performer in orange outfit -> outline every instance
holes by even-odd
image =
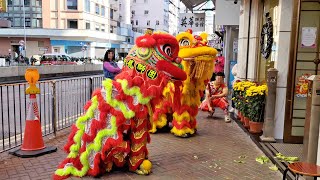
[[[207,87],[206,88],[206,98],[202,103],[199,108],[203,111],[208,111],[211,117],[214,114],[215,110],[214,108],[217,107],[221,108],[224,111],[225,115],[225,122],[231,122],[230,119],[228,111],[228,101],[226,97],[228,93],[228,89],[227,85],[224,84],[224,72],[220,72],[216,74],[216,80],[208,83]]]

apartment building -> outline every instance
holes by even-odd
[[[21,49],[19,49],[19,41],[23,39],[25,33],[26,39],[27,58],[35,54],[49,53],[53,52],[58,53],[66,53],[72,56],[79,57],[103,57],[105,50],[111,48],[119,50],[122,43],[127,41],[127,37],[125,33],[120,34],[120,19],[119,6],[120,4],[118,0],[110,0],[106,1],[100,0],[52,0],[48,1],[36,0],[8,0],[8,9],[6,13],[0,13],[0,16],[11,23],[11,27],[5,28],[0,28],[0,54],[7,54],[11,51],[16,51],[19,55]],[[25,7],[25,19],[23,11],[23,2]],[[26,28],[24,31],[24,23]]]
[[[167,32],[169,32],[169,5],[170,1],[168,0],[131,0],[132,4],[131,5],[131,23],[133,27],[133,30],[137,32],[143,32],[145,29],[150,28],[157,30],[161,30]]]
[[[178,34],[179,20],[180,1],[181,0],[170,0],[169,3],[169,33],[173,35],[174,35]]]

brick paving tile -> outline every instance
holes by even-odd
[[[150,154],[150,159],[153,163],[153,173],[148,176],[140,176],[133,173],[115,171],[100,177],[100,179],[125,180],[138,179],[166,180],[209,179],[226,180],[224,179],[243,180],[277,180],[282,178],[282,174],[278,171],[274,172],[268,168],[273,164],[267,164],[261,165],[255,161],[256,156],[264,155],[245,133],[238,126],[235,122],[229,123],[224,123],[222,111],[216,111],[216,118],[207,118],[207,113],[199,112],[198,117],[198,132],[196,136],[187,139],[175,137],[171,134],[162,132],[155,135],[151,135],[151,142],[148,146]],[[35,158],[20,158],[4,153],[0,153],[0,180],[4,179],[39,180],[51,179],[52,176],[58,164],[66,157],[66,153],[62,150],[68,135],[69,129],[58,132],[57,138],[51,137],[45,137],[46,146],[58,146],[58,152]],[[239,160],[239,156],[247,156],[242,164],[234,162],[234,160]],[[85,176],[82,180],[90,179],[99,179]],[[71,177],[70,180],[78,180],[81,178]]]

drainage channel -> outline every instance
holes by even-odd
[[[281,173],[283,174],[288,165],[288,163],[279,161],[276,157],[275,159],[276,154],[279,153],[273,146],[269,143],[260,142],[259,137],[261,136],[257,135],[251,134],[242,124],[236,117],[234,113],[229,113],[231,114],[231,118],[236,122],[241,129],[249,135],[252,140],[263,153],[269,158],[272,163],[276,165]],[[293,173],[289,171],[287,174],[287,179],[290,180],[294,180],[295,178]]]

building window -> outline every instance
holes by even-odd
[[[68,20],[68,24],[67,22],[68,26],[68,28],[71,29],[78,29],[78,21],[76,20]]]
[[[20,6],[21,4],[21,2],[16,0],[14,0],[13,2],[13,6],[14,5]]]
[[[101,31],[104,32],[105,32],[105,25],[103,23],[101,26]]]
[[[110,25],[110,33],[113,33],[113,27],[114,26]]]
[[[90,26],[90,22],[86,22],[86,29],[91,29]]]
[[[133,3],[136,3],[136,0],[133,0]]]
[[[24,5],[26,6],[30,6],[30,0],[24,0]]]
[[[85,0],[85,10],[86,12],[90,12],[90,0]]]
[[[41,28],[42,26],[42,18],[37,18],[36,21],[36,26],[34,27]]]
[[[21,18],[14,18],[14,26],[17,27],[21,27]]]
[[[150,26],[150,20],[147,21],[147,26]]]
[[[105,16],[105,6],[101,6],[101,16]]]
[[[67,9],[70,10],[77,10],[77,3],[78,5],[77,0],[67,0]]]
[[[134,25],[134,20],[131,20],[131,25]]]
[[[136,25],[138,25],[138,20],[136,20]]]
[[[157,20],[156,23],[156,25],[159,25],[159,20]]]
[[[44,47],[44,41],[38,41],[38,47]]]
[[[26,18],[25,21],[25,26],[27,27],[31,27],[31,19],[30,18]]]
[[[42,0],[36,0],[36,6],[42,6]]]
[[[12,1],[14,0],[8,0],[8,5],[13,5]]]
[[[98,31],[100,30],[100,24],[96,23],[96,29],[95,27],[96,31]]]
[[[42,19],[40,18],[33,18],[31,22],[32,24],[31,25],[32,27],[41,28],[42,26]]]
[[[149,14],[149,12],[150,11],[146,10],[144,12],[145,15]]]
[[[100,15],[100,8],[99,4],[96,4],[96,14],[99,15]]]
[[[110,19],[113,19],[114,10],[112,9],[110,9]]]

